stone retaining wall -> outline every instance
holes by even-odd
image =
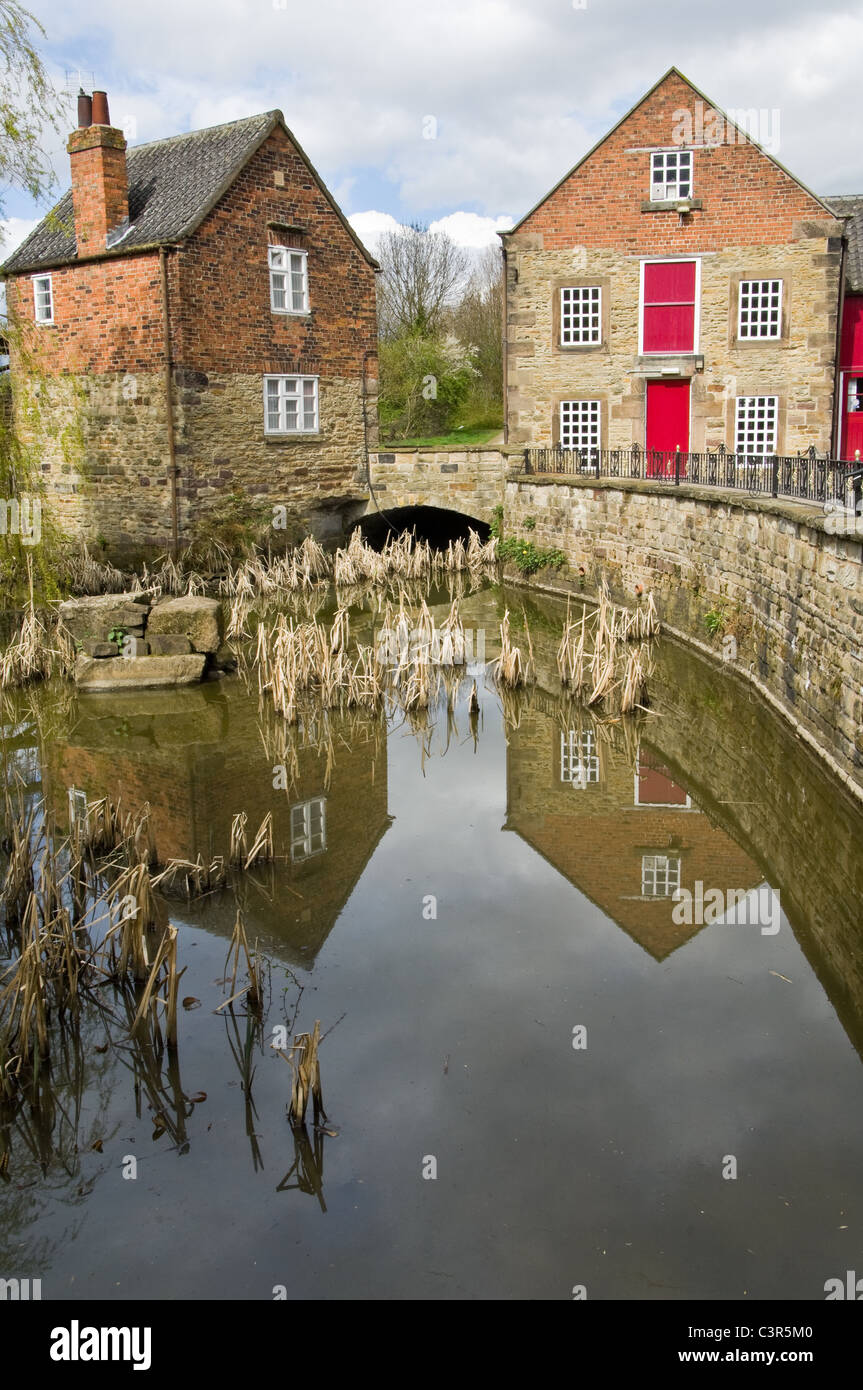
[[[663,623],[710,646],[736,670],[758,683],[780,708],[863,794],[863,547],[861,537],[830,534],[828,518],[817,507],[683,486],[671,493],[668,487],[643,481],[528,478],[506,482],[505,532],[530,536],[538,546],[563,550],[569,568],[559,576],[549,570],[543,577],[551,586],[595,593],[605,578],[614,598],[632,605],[640,590],[653,591]],[[720,631],[710,634],[707,614],[716,615]]]

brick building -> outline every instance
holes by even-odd
[[[508,443],[590,449],[642,448],[699,452],[720,447],[752,455],[791,454],[810,448],[832,453],[863,447],[863,264],[857,234],[863,235],[863,199],[822,199],[809,190],[673,68],[503,239],[506,264],[506,411]]]
[[[693,802],[686,788],[645,740],[641,742],[634,771],[626,756],[597,735],[589,715],[578,729],[561,726],[557,701],[537,692],[533,704],[507,739],[507,828],[516,833],[656,960],[660,962],[703,930],[703,920],[677,921],[674,915],[676,890],[687,890],[697,902],[698,886],[743,895],[760,886],[764,875],[746,852]]]
[[[215,499],[239,489],[266,504],[298,509],[319,532],[340,528],[340,509],[359,494],[368,448],[376,446],[376,264],[358,239],[277,111],[131,148],[110,121],[105,93],[79,97],[79,127],[69,138],[72,188],[4,265],[13,333],[12,373],[17,429],[43,479],[45,498],[65,531],[107,541],[115,551],[134,554],[187,542]]]

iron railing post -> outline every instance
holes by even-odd
[[[778,498],[779,476],[779,460],[778,455],[774,454],[772,458],[772,497]]]

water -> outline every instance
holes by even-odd
[[[542,679],[507,727],[491,685],[481,689],[481,726],[471,734],[464,682],[451,723],[442,709],[425,739],[403,721],[331,720],[331,745],[297,749],[291,791],[279,790],[273,727],[237,678],[182,692],[76,698],[58,687],[21,701],[5,742],[24,780],[65,823],[69,787],[151,806],[161,857],[225,853],[232,814],[245,809],[251,832],[272,809],[279,862],[246,877],[239,890],[248,929],[271,961],[265,1042],[276,1024],[322,1025],[321,1067],[329,1133],[293,1134],[286,1118],[290,1071],[270,1046],[256,1048],[250,1096],[241,1084],[247,1015],[217,1012],[236,903],[231,893],[168,904],[180,932],[181,994],[202,1003],[181,1013],[177,1065],[147,1071],[120,1025],[88,1014],[64,1064],[54,1058],[57,1108],[42,1128],[29,1112],[0,1121],[0,1149],[10,1153],[0,1192],[0,1276],[42,1279],[43,1298],[270,1299],[283,1288],[289,1298],[569,1299],[580,1284],[592,1299],[823,1299],[825,1281],[860,1266],[863,1210],[863,953],[857,912],[863,879],[860,816],[790,732],[746,689],[669,639],[658,642],[649,716],[633,737],[564,719],[552,672],[563,610],[545,599],[527,605]],[[778,931],[732,921],[675,923],[670,895],[680,886],[779,892]],[[493,633],[503,600],[489,589],[462,603],[464,623]]]

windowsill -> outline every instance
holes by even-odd
[[[271,312],[276,315],[291,317],[311,317],[311,309],[300,311],[276,308],[271,305]]]
[[[566,344],[558,342],[555,346],[557,351],[568,353],[578,353],[602,351],[606,346],[604,342],[594,343],[588,343]]]
[[[641,207],[641,212],[672,212],[677,211],[677,205],[681,202],[688,202],[689,206],[688,211],[702,210],[703,206],[702,199],[698,198],[678,198],[671,200],[642,200]]]
[[[53,320],[34,320],[35,326],[39,328],[57,328],[58,324]]]
[[[786,335],[782,335],[777,337],[763,338],[741,338],[735,337],[732,344],[732,351],[740,348],[744,349],[752,347],[787,347],[790,343],[790,338]]]
[[[310,442],[321,439],[321,431],[300,431],[287,433],[265,433],[263,437],[264,442],[268,444],[288,444],[302,442]]]

